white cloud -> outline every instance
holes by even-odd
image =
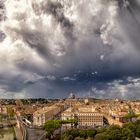
[[[30,97],[25,91],[15,92],[11,92],[6,90],[2,88],[0,88],[0,99],[8,99],[6,98],[11,99],[16,99],[29,98]]]
[[[128,99],[135,98],[139,97],[140,91],[140,78],[134,78],[130,77],[123,80],[114,80],[113,82],[105,84],[105,87],[107,88],[99,89],[98,89],[93,86],[91,89],[91,90],[93,93],[94,94],[98,97],[103,98],[109,97],[110,98],[122,98],[126,99],[126,98]]]
[[[27,74],[23,77],[27,80],[24,81],[25,84],[29,82],[36,82],[41,80],[45,78],[46,77],[41,76],[36,73],[25,73]]]
[[[100,60],[104,60],[105,55],[104,57],[104,55],[100,55]]]
[[[56,77],[52,75],[48,75],[47,78],[47,79],[52,80],[56,80]]]
[[[75,81],[77,79],[70,77],[63,77],[62,80],[67,81]]]
[[[24,91],[19,93],[17,92],[18,93],[14,93],[13,98],[16,99],[21,99],[30,98]]]

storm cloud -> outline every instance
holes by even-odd
[[[3,11],[0,27],[1,34],[0,53],[0,87],[1,91],[0,96],[2,98],[10,97],[11,98],[18,98],[35,97],[67,97],[70,92],[74,92],[79,96],[86,96],[90,95],[98,98],[138,98],[139,96],[140,81],[135,79],[140,79],[140,41],[139,37],[140,33],[140,4],[139,0],[82,0],[78,1],[74,0],[26,0],[8,1],[9,0],[3,2],[1,7]],[[132,82],[130,85],[130,78]],[[116,81],[123,81],[117,83]]]

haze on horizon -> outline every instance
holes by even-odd
[[[28,98],[33,97],[56,98],[67,97],[71,91],[78,97],[90,96],[98,98],[125,98],[129,99],[140,98],[140,0],[69,0],[5,0],[1,0],[0,3],[1,12],[0,17],[1,21],[0,26],[0,98]]]

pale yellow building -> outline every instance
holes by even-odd
[[[51,120],[57,117],[58,117],[59,114],[63,111],[65,107],[64,104],[55,104],[55,105],[47,107],[41,108],[43,109],[37,110],[37,111],[33,113],[33,125],[40,126],[44,125],[48,120]]]
[[[73,108],[69,108],[62,113],[61,115],[61,119],[64,120],[76,119],[78,122],[77,128],[78,126],[78,128],[85,127],[93,127],[97,126],[102,127],[104,124],[104,118],[103,114],[100,113],[95,111],[95,109],[91,106],[87,106],[85,107]],[[68,124],[64,124],[62,127],[62,129],[68,129],[74,126],[75,125]]]

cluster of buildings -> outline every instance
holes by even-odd
[[[43,125],[49,120],[56,119],[65,120],[69,120],[74,119],[78,121],[77,127],[79,128],[84,127],[95,127],[97,126],[102,127],[104,124],[106,119],[105,119],[103,114],[98,111],[96,111],[93,105],[87,105],[87,101],[86,100],[86,104],[78,101],[73,94],[70,94],[69,98],[62,102],[60,102],[54,105],[47,107],[45,107],[41,109],[36,111],[33,115],[33,124],[39,126]],[[73,125],[75,124],[63,124],[62,127],[64,129],[68,129],[75,126]]]
[[[121,101],[117,100],[109,100],[105,102],[104,100],[104,102],[102,101],[95,104],[96,108],[101,112],[107,117],[110,124],[114,124],[121,125],[127,121],[128,121],[125,117],[127,114],[132,113],[139,115],[140,113],[140,104],[136,106],[137,102],[123,101],[119,100]],[[135,105],[132,105],[133,104]]]
[[[76,99],[74,94],[70,94],[69,98],[66,99],[62,101],[51,106],[45,107],[34,112],[33,115],[33,125],[41,126],[43,125],[49,120],[55,119],[66,120],[76,119],[78,121],[77,124],[77,128],[90,127],[102,127],[107,125],[116,124],[121,126],[126,120],[124,116],[131,112],[138,114],[140,113],[140,104],[139,102],[115,100],[95,100],[89,101],[91,100],[87,98],[83,100]],[[67,129],[73,127],[75,127],[74,124],[63,124],[62,127],[63,129]]]
[[[70,94],[70,95],[67,99],[50,101],[49,100],[47,104],[39,104],[39,101],[35,102],[31,104],[25,104],[20,100],[13,101],[15,100],[6,101],[9,103],[5,104],[4,105],[3,100],[2,100],[0,104],[0,114],[7,114],[7,107],[9,107],[13,108],[16,113],[16,115],[24,117],[30,120],[34,126],[42,126],[49,120],[57,119],[62,120],[69,120],[73,119],[77,120],[77,126],[78,128],[89,127],[102,127],[106,125],[116,124],[121,126],[122,124],[126,122],[124,116],[132,112],[138,115],[140,115],[140,101],[120,100],[111,100],[107,99],[101,100],[88,98],[82,99],[77,99],[74,94]],[[74,124],[63,124],[61,128],[66,129],[73,127],[75,127]]]

